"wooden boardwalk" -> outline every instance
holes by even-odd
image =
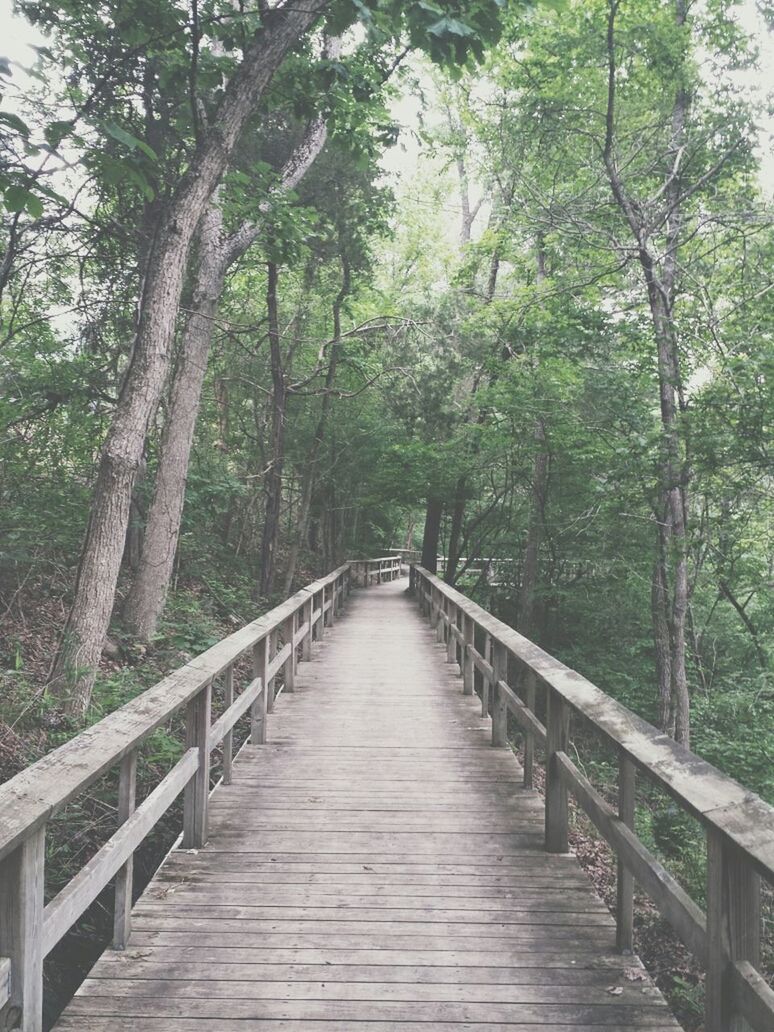
[[[462,696],[457,670],[405,594],[405,579],[360,592],[297,676],[295,694],[283,694],[269,720],[268,745],[245,747],[235,764],[233,785],[217,789],[211,800],[209,845],[200,851],[173,851],[134,909],[133,933],[126,952],[105,952],[56,1027],[84,1032],[215,1032],[359,1030],[363,1032],[499,1032],[535,1032],[538,1027],[574,1032],[678,1029],[662,999],[633,959],[614,955],[615,924],[571,855],[548,855],[543,848],[543,804],[538,794],[522,787],[519,767],[509,749],[494,749],[477,698]]]

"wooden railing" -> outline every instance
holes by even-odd
[[[43,960],[114,877],[115,881],[114,947],[126,946],[131,924],[133,854],[176,799],[183,793],[182,848],[199,848],[207,842],[211,752],[222,746],[222,783],[230,784],[234,751],[233,735],[236,722],[249,712],[249,741],[256,745],[266,741],[266,715],[274,706],[276,680],[281,677],[285,691],[292,691],[298,660],[311,658],[312,645],[336,619],[353,585],[353,567],[362,567],[362,562],[347,564],[300,590],[287,601],[217,644],[121,708],[50,753],[0,787],[0,1028],[40,1032],[42,1025]],[[51,902],[44,901],[46,823],[106,772],[119,765],[118,830]],[[185,710],[185,750],[179,761],[139,806],[135,805],[137,758],[142,743],[171,717]],[[244,657],[252,660],[250,681],[237,695],[236,666]],[[212,686],[221,677],[224,712],[212,722]],[[366,570],[377,569],[379,578],[392,575],[382,559],[366,560]]]
[[[635,880],[656,904],[662,915],[705,968],[705,1032],[740,1032],[748,1028],[768,1032],[774,1030],[774,993],[757,970],[761,962],[760,878],[774,885],[774,808],[602,692],[599,688],[421,567],[413,567],[410,582],[421,609],[446,645],[447,661],[459,664],[464,693],[472,695],[478,681],[484,715],[492,714],[492,745],[507,746],[509,713],[524,732],[524,784],[531,787],[536,745],[545,755],[545,846],[550,853],[568,851],[568,792],[572,794],[618,857],[617,940],[621,951],[633,950],[633,884]],[[707,915],[639,840],[634,830],[635,792],[637,771],[662,788],[705,828],[707,843]],[[617,810],[610,806],[568,756],[571,714],[587,722],[616,751],[619,769]],[[546,717],[545,726],[536,715],[539,688]]]
[[[367,586],[397,579],[401,576],[401,555],[392,555],[378,558],[361,560],[351,560],[350,564],[355,582],[358,586]]]

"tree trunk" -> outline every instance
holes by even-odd
[[[226,271],[222,253],[222,217],[220,205],[216,202],[207,209],[199,229],[199,253],[191,314],[186,322],[177,367],[173,378],[168,415],[161,442],[154,494],[147,520],[139,568],[125,603],[124,616],[127,625],[140,641],[148,641],[155,633],[165,601],[172,573],[179,535],[190,455],[211,342],[213,321],[224,284]]]
[[[667,734],[674,735],[674,711],[672,703],[672,693],[670,623],[670,606],[667,573],[666,543],[668,538],[668,528],[666,524],[666,504],[658,515],[656,542],[656,553],[653,565],[651,588],[651,608],[658,695],[658,726]]]
[[[87,709],[113,607],[129,515],[133,484],[145,443],[167,377],[176,318],[190,246],[200,218],[225,169],[246,122],[291,46],[327,6],[327,0],[291,0],[280,9],[269,11],[226,88],[212,129],[204,134],[189,167],[162,216],[154,250],[149,259],[136,338],[113,419],[102,453],[76,582],[74,599],[51,671],[50,691],[62,699],[67,712],[81,716]]]
[[[278,280],[278,267],[271,261],[268,265],[267,299],[268,325],[273,389],[272,399],[271,453],[265,477],[264,499],[264,524],[261,538],[258,595],[264,599],[272,594],[274,582],[276,551],[279,534],[282,495],[282,481],[284,461],[285,427],[287,388],[281,350],[277,292]]]
[[[536,450],[533,462],[529,522],[522,566],[522,577],[519,600],[518,630],[526,637],[533,641],[537,634],[536,605],[536,596],[539,578],[539,556],[544,520],[544,512],[548,480],[548,452],[546,442],[545,424],[541,417],[535,421],[534,436]]]
[[[155,633],[165,602],[178,541],[185,495],[185,488],[196,423],[218,308],[229,267],[240,258],[256,239],[260,230],[259,224],[245,224],[227,239],[223,238],[223,217],[218,199],[214,197],[199,226],[199,248],[191,310],[183,332],[179,360],[174,374],[168,416],[161,444],[154,496],[146,525],[140,567],[126,600],[124,616],[128,626],[139,640],[148,641]],[[303,139],[283,168],[279,191],[287,191],[296,187],[321,151],[327,136],[326,124],[318,119],[310,125]],[[226,388],[223,384],[219,391],[219,426],[224,449],[228,431],[226,411],[221,403]],[[268,201],[260,206],[265,213],[271,207]]]
[[[331,403],[331,392],[335,381],[340,354],[341,322],[341,312],[343,304],[351,289],[351,267],[346,253],[342,248],[342,284],[332,306],[333,322],[333,334],[320,413],[307,463],[302,478],[297,529],[289,554],[284,585],[284,594],[289,595],[291,589],[302,544],[306,538],[312,499],[317,470],[317,462],[325,434]]]
[[[444,575],[444,579],[449,585],[454,585],[459,564],[463,522],[466,507],[467,477],[463,475],[458,480],[456,485],[450,527],[448,552]]]
[[[438,546],[440,535],[440,528],[443,509],[443,503],[441,498],[431,493],[428,497],[424,529],[421,565],[431,573],[437,574]]]

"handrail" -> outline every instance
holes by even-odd
[[[250,743],[260,744],[266,741],[266,713],[273,709],[276,679],[281,673],[286,691],[293,691],[299,648],[303,661],[311,658],[312,645],[334,623],[353,587],[355,562],[348,562],[305,587],[278,606],[221,641],[141,694],[0,786],[0,1027],[14,1027],[20,1019],[25,1032],[42,1030],[42,966],[44,958],[116,874],[114,947],[125,947],[131,927],[132,861],[134,852],[181,793],[184,797],[182,848],[199,848],[207,842],[211,752],[222,743],[222,782],[230,784],[233,754],[233,729],[239,718],[250,712]],[[120,763],[118,830],[48,905],[44,906],[46,822],[105,773]],[[186,714],[186,749],[181,759],[139,806],[135,806],[137,759],[142,742],[183,708]],[[248,653],[252,658],[250,683],[235,697],[235,666]],[[212,722],[212,684],[222,676],[225,711]],[[395,572],[381,559],[358,561],[377,565],[379,579]]]
[[[728,1032],[741,1017],[757,1030],[771,1032],[774,1027],[774,993],[760,975],[760,877],[774,885],[774,807],[627,709],[584,678],[421,566],[410,567],[410,587],[446,649],[448,662],[458,662],[466,695],[480,685],[483,715],[492,715],[492,745],[506,746],[508,713],[518,722],[525,735],[524,782],[531,787],[535,744],[544,749],[546,765],[546,849],[551,852],[568,851],[567,795],[570,791],[618,856],[618,901],[616,911],[619,949],[632,949],[633,879],[651,896],[665,918],[707,970],[705,1032]],[[635,775],[638,770],[656,783],[704,826],[708,849],[707,916],[639,841],[634,831]],[[583,718],[617,750],[619,765],[619,805],[616,813],[568,758],[571,713]],[[536,716],[536,687],[544,689],[546,726]]]
[[[398,578],[401,574],[402,560],[401,556],[390,555],[376,558],[361,560],[351,560],[350,562],[356,582],[361,586],[368,586],[374,583],[380,583]]]

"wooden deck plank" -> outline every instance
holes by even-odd
[[[297,674],[294,694],[281,696],[269,722],[269,744],[244,749],[233,769],[233,784],[215,791],[210,806],[210,842],[203,850],[173,852],[134,909],[129,949],[102,956],[56,1027],[84,1032],[115,1032],[141,1027],[152,1032],[252,1032],[358,1032],[530,1032],[540,1027],[575,1032],[674,1031],[678,1027],[636,959],[614,955],[614,922],[573,858],[543,852],[543,806],[538,794],[522,789],[519,769],[510,750],[491,748],[489,722],[481,719],[478,700],[462,696],[456,672],[404,596],[405,581],[363,591]]]

